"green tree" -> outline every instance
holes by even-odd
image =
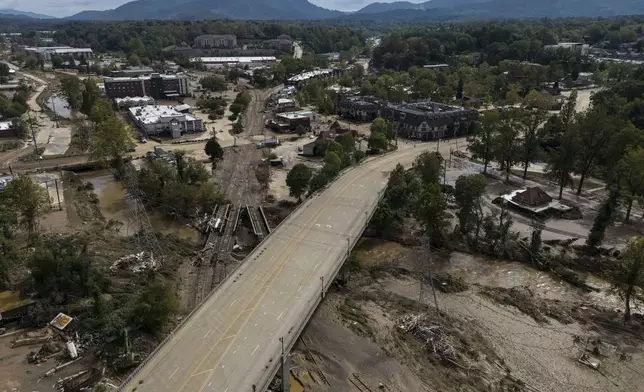
[[[225,79],[215,75],[207,76],[201,79],[200,78],[200,83],[203,88],[210,91],[225,91],[227,88],[227,84]]]
[[[234,134],[239,134],[245,131],[244,130],[242,123],[239,120],[233,124],[232,130]]]
[[[485,192],[486,186],[486,177],[480,174],[466,175],[460,175],[456,182],[454,192],[455,201],[458,208],[457,216],[459,220],[459,227],[462,234],[474,233],[474,243],[478,243],[479,234],[484,215],[482,208],[482,197]]]
[[[631,311],[630,304],[631,300],[636,294],[636,288],[644,286],[644,236],[640,235],[630,240],[626,248],[619,259],[617,271],[613,279],[613,287],[624,301],[624,317],[625,321],[629,321],[631,317]]]
[[[57,55],[56,56],[52,56],[51,60],[53,69],[57,69],[62,68],[63,64],[63,58]]]
[[[559,187],[559,200],[561,200],[563,195],[563,190],[565,186],[572,184],[572,180],[571,173],[573,172],[577,158],[576,137],[575,130],[569,129],[558,137],[559,144],[548,152],[547,158],[546,173],[549,177],[556,181]]]
[[[424,187],[420,193],[415,215],[418,222],[420,222],[424,229],[426,234],[430,237],[432,244],[439,246],[444,243],[446,231],[449,225],[446,212],[447,204],[444,195],[441,193],[440,186],[436,184],[428,183]]]
[[[372,131],[369,137],[368,142],[368,148],[373,151],[378,152],[382,150],[387,150],[389,143],[384,133],[378,132],[374,132]]]
[[[297,197],[299,202],[301,201],[301,197],[306,191],[309,185],[312,176],[312,172],[309,167],[302,163],[297,163],[288,173],[286,179],[286,184],[289,188],[289,194],[293,197]]]
[[[495,149],[496,135],[500,121],[500,117],[498,111],[487,111],[481,118],[480,122],[475,128],[474,134],[470,137],[468,137],[469,146],[468,148],[474,159],[482,160],[484,165],[484,169],[483,173],[487,173],[487,168],[490,162],[494,159]]]
[[[425,151],[417,156],[414,162],[413,167],[425,184],[440,184],[444,174],[444,165],[443,167],[444,160],[442,156],[439,152],[433,152]]]
[[[21,139],[25,139],[25,138],[29,137],[29,131],[27,122],[20,118],[14,118],[11,122],[11,128],[15,136]]]
[[[128,57],[128,64],[133,67],[137,67],[141,65],[141,59],[135,52]]]
[[[83,101],[83,85],[80,79],[73,75],[63,74],[60,79],[60,89],[59,91],[61,95],[67,102],[72,110],[76,110],[80,109]]]
[[[530,163],[535,162],[540,155],[541,148],[541,144],[545,135],[542,125],[547,119],[549,109],[552,105],[549,101],[543,94],[532,91],[526,98],[524,102],[527,106],[520,115],[517,122],[521,135],[519,153],[524,168],[523,179],[527,179],[527,173]]]
[[[575,170],[580,176],[577,192],[579,196],[583,188],[584,180],[591,172],[595,167],[604,149],[608,146],[611,139],[615,132],[620,126],[617,119],[613,116],[609,116],[606,112],[600,109],[596,109],[583,113],[579,118],[579,122],[576,145],[577,153],[577,162]]]
[[[621,188],[623,196],[626,201],[627,209],[624,222],[628,223],[630,218],[632,206],[635,199],[644,197],[644,148],[639,148],[630,150],[617,165],[618,176],[621,184]]]
[[[96,80],[92,78],[88,78],[83,81],[82,102],[80,110],[82,113],[89,116],[93,109],[94,105],[99,99],[100,95],[100,91],[97,84]]]
[[[115,116],[107,119],[98,124],[92,136],[90,148],[90,156],[105,165],[113,164],[119,176],[123,176],[124,164],[124,157],[130,149],[134,147],[129,127],[119,118]]]
[[[372,121],[372,123],[370,126],[370,130],[372,134],[377,133],[386,134],[388,129],[389,124],[386,120],[380,117],[378,117]]]
[[[241,113],[244,108],[241,104],[237,103],[232,103],[234,104],[231,104],[229,109],[233,114],[237,116]]]
[[[328,176],[325,172],[326,171],[322,170],[312,176],[310,183],[309,184],[309,194],[311,194],[318,190],[322,189],[323,188],[327,185],[329,181],[329,177]]]
[[[586,242],[586,245],[592,248],[599,246],[603,241],[605,234],[605,230],[612,224],[618,207],[619,195],[619,189],[613,187],[610,191],[607,199],[602,204],[594,221]]]
[[[112,104],[109,100],[101,98],[97,98],[94,102],[88,115],[88,119],[94,123],[95,126],[115,116],[115,113]]]
[[[327,174],[330,179],[339,173],[338,172],[342,169],[343,165],[342,159],[340,157],[337,152],[327,150],[324,160],[325,164],[322,170]]]
[[[505,170],[506,174],[506,180],[508,182],[512,167],[520,158],[519,132],[515,122],[515,114],[512,112],[507,112],[503,118],[494,142],[495,150],[495,157],[501,166],[501,170]]]
[[[211,160],[214,167],[223,158],[224,152],[220,145],[216,139],[216,136],[209,139],[204,148],[205,152]]]
[[[149,332],[157,332],[169,321],[171,316],[176,310],[178,306],[178,301],[174,289],[170,283],[164,282],[157,278],[146,286],[137,296],[131,305],[129,315],[130,322],[136,325],[139,325]]]
[[[302,124],[298,124],[295,130],[296,134],[299,136],[303,136],[306,132],[306,130]]]
[[[17,212],[18,220],[19,225],[25,228],[30,233],[37,232],[40,220],[50,209],[50,199],[46,190],[41,186],[35,183],[28,176],[23,176],[12,180],[7,183],[0,195],[0,204],[12,209]]]

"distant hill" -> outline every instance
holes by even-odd
[[[375,3],[376,7],[368,6],[357,12],[342,18],[355,19],[394,20],[443,20],[476,19],[529,18],[586,17],[599,17],[623,15],[644,14],[644,0],[615,0],[611,1],[599,0],[440,0],[433,0],[424,3],[414,4],[407,2],[398,2],[389,4]],[[396,5],[399,7],[383,11],[376,11],[382,6]]]
[[[378,2],[372,3],[357,11],[353,14],[369,14],[382,13],[401,10],[424,10],[438,8],[454,8],[465,5],[479,3],[484,3],[490,0],[431,0],[421,3],[413,3],[406,1],[398,1],[390,3],[382,3]]]
[[[30,12],[22,11],[11,9],[0,9],[0,15],[10,15],[20,17],[26,17],[38,19],[55,19],[57,18],[51,16],[40,14]]]
[[[330,10],[317,6],[305,0],[164,0],[136,0],[112,10],[102,11],[84,11],[68,18],[72,20],[114,20],[173,19],[190,20],[205,19],[226,19],[275,20],[298,19],[303,20],[335,18],[344,14],[342,12]]]

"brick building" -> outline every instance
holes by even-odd
[[[132,97],[139,97],[148,96],[157,99],[170,99],[190,95],[190,92],[187,75],[182,73],[174,74],[162,74],[154,73],[150,75],[131,77],[107,77],[104,79],[105,89],[105,93],[109,99]]]

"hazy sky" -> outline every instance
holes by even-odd
[[[0,9],[14,9],[22,11],[27,11],[59,17],[72,15],[84,10],[102,10],[115,8],[132,0],[0,0]],[[326,8],[347,11],[355,11],[374,1],[386,2],[390,2],[395,0],[308,0],[315,4]],[[411,0],[411,2],[421,2],[426,0]]]

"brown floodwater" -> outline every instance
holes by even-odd
[[[147,225],[147,219],[153,227],[164,234],[173,234],[183,239],[187,239],[197,242],[200,238],[199,233],[193,228],[187,224],[163,218],[161,215],[150,211],[143,212],[139,210],[138,219],[135,210],[135,201],[129,197],[122,183],[116,180],[109,170],[84,173],[80,175],[81,179],[94,185],[94,190],[99,200],[99,209],[106,220],[116,220],[122,222],[123,226],[120,231],[121,235],[128,236],[137,232],[141,226]]]

